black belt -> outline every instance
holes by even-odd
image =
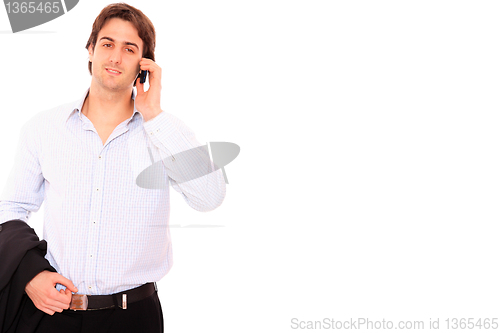
[[[157,290],[156,283],[148,283],[136,288],[109,295],[87,295],[73,294],[69,310],[97,310],[111,308],[116,306],[123,309],[127,309],[127,304],[133,303],[144,299],[152,295]]]

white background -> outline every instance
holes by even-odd
[[[174,268],[158,283],[167,332],[217,331],[222,332],[292,332],[291,319],[307,320],[366,318],[373,320],[424,320],[439,318],[458,317],[488,318],[499,316],[499,205],[500,193],[499,160],[500,4],[496,1],[257,1],[140,1],[127,1],[148,15],[157,29],[156,61],[163,69],[162,109],[182,119],[197,135],[199,142],[220,141],[236,142],[241,148],[240,156],[225,168],[229,181],[225,202],[213,212],[200,213],[190,209],[176,192],[172,191],[171,228],[174,252]],[[21,126],[36,113],[79,98],[90,83],[85,46],[95,18],[108,1],[82,1],[64,16],[24,32],[12,34],[4,7],[0,7],[0,56],[3,64],[0,81],[0,139],[1,145],[0,184],[2,188],[11,169]],[[43,207],[29,221],[41,236]]]

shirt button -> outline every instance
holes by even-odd
[[[101,159],[101,156],[99,156],[99,159]]]
[[[91,289],[91,286],[87,287],[90,289]]]
[[[95,189],[98,191],[99,191],[99,188]]]

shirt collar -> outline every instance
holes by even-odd
[[[78,112],[79,118],[82,119],[82,115],[81,111],[85,100],[89,93],[90,89],[90,88],[91,87],[87,88],[85,92],[79,100],[75,101],[71,108],[67,118],[66,117],[66,121],[70,118],[73,113]],[[129,121],[134,117],[136,113],[139,113],[142,118],[142,114],[136,109],[135,104],[135,98],[136,94],[135,89],[132,89],[132,98],[134,101],[134,111]]]

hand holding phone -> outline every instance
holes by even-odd
[[[155,117],[162,112],[160,100],[161,100],[161,75],[162,70],[160,66],[151,59],[146,58],[142,58],[139,63],[138,74],[137,76],[139,80],[136,79],[137,94],[135,98],[135,106],[142,115],[145,122]],[[147,91],[145,91],[145,83],[147,75],[150,75],[147,79],[149,82],[149,87]]]

